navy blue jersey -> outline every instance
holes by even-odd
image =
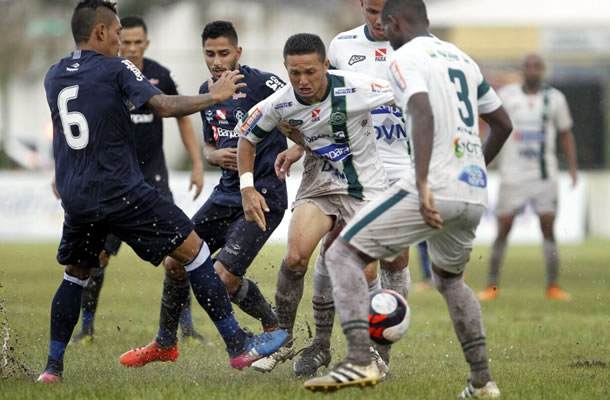
[[[162,118],[156,115],[148,107],[144,106],[131,110],[131,119],[135,126],[135,132],[137,156],[138,162],[145,179],[149,183],[156,186],[160,182],[167,182],[168,174],[163,151],[163,123]],[[149,82],[161,90],[164,94],[171,95],[178,95],[177,86],[172,78],[169,70],[158,63],[150,59],[144,58],[143,63],[143,67],[141,71]]]
[[[126,193],[143,184],[143,176],[138,167],[133,126],[130,115],[130,106],[140,107],[161,91],[147,81],[139,70],[130,61],[117,57],[108,57],[93,51],[77,51],[50,68],[45,78],[45,88],[54,128],[53,143],[55,162],[56,184],[65,210],[70,214],[96,218],[104,214],[128,205],[121,201]]]
[[[273,93],[284,85],[281,79],[274,75],[251,68],[242,64],[239,69],[247,86],[222,103],[218,103],[202,111],[204,141],[214,143],[218,149],[231,147],[236,149],[239,135],[233,131],[237,123],[253,106]],[[287,195],[285,182],[277,177],[274,170],[274,163],[278,154],[287,148],[286,137],[275,128],[263,141],[257,144],[254,171],[255,188],[265,197],[267,204],[271,210],[283,210],[287,208]],[[226,206],[242,207],[238,171],[222,169],[222,177],[211,196],[211,200],[215,203]],[[206,81],[201,85],[199,94],[208,93],[208,85]]]

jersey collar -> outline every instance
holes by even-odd
[[[332,84],[331,83],[331,77],[329,73],[327,71],[326,75],[327,83],[327,88],[325,93],[321,100],[317,103],[316,104],[324,102],[328,97],[330,93]],[[294,88],[293,87],[293,92],[296,99],[300,104],[307,106],[311,106],[312,104],[306,101],[300,97]]]
[[[369,41],[373,42],[377,42],[371,35],[368,28],[368,25],[365,24],[364,27],[364,32],[365,36]]]

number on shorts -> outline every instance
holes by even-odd
[[[68,145],[73,149],[78,150],[85,148],[87,146],[89,139],[89,129],[87,121],[84,115],[77,111],[68,112],[68,101],[78,98],[79,85],[74,86],[66,87],[59,93],[57,102],[59,111],[60,118],[62,122],[63,131]],[[71,127],[74,125],[78,128],[78,135],[73,135]]]

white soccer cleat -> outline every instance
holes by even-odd
[[[481,388],[474,388],[469,380],[467,387],[458,395],[458,398],[472,398],[489,399],[493,399],[500,398],[500,391],[496,383],[492,381],[487,382],[485,386]]]
[[[379,382],[380,378],[379,371],[376,364],[373,360],[369,365],[363,366],[356,365],[349,362],[343,361],[332,368],[329,374],[308,380],[304,384],[304,388],[314,391],[322,391],[326,392],[352,386],[359,386],[362,388],[369,386],[373,387]]]
[[[374,362],[377,366],[379,373],[379,379],[380,381],[384,381],[389,377],[389,373],[390,373],[389,367],[382,358],[377,350],[372,346],[370,348],[371,353],[371,357]]]
[[[261,372],[271,372],[278,364],[286,361],[291,359],[295,356],[295,352],[294,339],[289,339],[279,350],[269,356],[260,359],[254,362],[251,366],[254,370]]]

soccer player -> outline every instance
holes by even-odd
[[[382,195],[360,210],[329,249],[326,258],[334,289],[333,293],[339,317],[348,341],[347,359],[336,365],[328,375],[306,381],[305,388],[326,390],[353,385],[375,384],[379,374],[367,348],[370,343],[367,318],[369,302],[363,269],[371,260],[394,257],[410,245],[426,240],[429,246],[435,284],[447,303],[449,312],[471,372],[468,386],[460,395],[489,398],[498,397],[500,393],[489,372],[481,311],[477,298],[463,280],[462,274],[468,260],[476,229],[487,202],[485,165],[495,157],[512,129],[510,120],[497,96],[484,79],[476,63],[459,49],[430,35],[425,5],[422,0],[387,0],[382,15],[386,34],[395,52],[390,61],[391,84],[397,103],[406,114],[408,136],[412,142],[415,168]],[[485,146],[481,145],[477,123],[479,114],[490,124],[491,132]],[[463,144],[464,153],[457,154],[454,150],[455,142]]]
[[[498,225],[498,233],[492,248],[487,289],[479,294],[480,300],[493,300],[499,295],[498,283],[507,241],[515,216],[520,213],[527,204],[531,204],[535,213],[539,216],[541,230],[544,238],[543,245],[547,279],[546,296],[551,299],[563,301],[571,301],[571,295],[561,290],[558,285],[559,266],[557,245],[554,234],[554,223],[557,210],[558,194],[558,163],[556,155],[556,140],[558,135],[568,162],[569,170],[574,186],[577,182],[577,163],[570,111],[564,95],[558,90],[543,83],[545,67],[544,62],[538,54],[529,54],[523,59],[522,70],[524,80],[522,84],[507,85],[498,92],[514,124],[515,129],[501,153],[499,166],[501,183],[496,212]]]
[[[113,233],[132,247],[141,258],[157,266],[169,254],[179,263],[178,271],[187,274],[196,298],[209,315],[226,343],[232,367],[242,369],[260,357],[273,353],[286,341],[287,333],[281,330],[256,336],[249,335],[240,328],[236,320],[225,288],[214,269],[207,244],[193,231],[193,224],[178,207],[145,182],[137,161],[134,132],[129,111],[131,106],[138,108],[145,104],[161,117],[188,115],[231,97],[236,90],[245,87],[245,83],[235,83],[244,77],[237,72],[227,72],[209,88],[209,93],[197,96],[166,95],[149,82],[132,62],[118,57],[121,25],[114,3],[102,0],[83,0],[76,5],[71,24],[77,50],[50,68],[45,78],[45,88],[54,128],[54,149],[56,184],[65,212],[63,232],[57,255],[58,263],[66,265],[64,277],[51,304],[50,342],[47,365],[37,381],[45,383],[59,381],[63,371],[63,358],[65,350],[79,315],[83,291],[91,269],[99,265],[99,256],[108,234]]]
[[[257,191],[252,173],[253,158],[259,144],[279,122],[285,122],[299,130],[290,138],[302,147],[292,147],[295,154],[285,154],[291,161],[302,157],[302,151],[307,150],[302,181],[294,203],[288,237],[288,248],[279,270],[276,288],[276,310],[281,328],[292,334],[298,306],[303,294],[304,277],[310,258],[318,243],[339,222],[348,221],[360,207],[386,188],[387,180],[382,162],[376,149],[374,132],[370,112],[382,105],[392,105],[393,99],[388,82],[365,75],[347,71],[329,71],[324,44],[318,36],[310,34],[298,34],[290,37],[284,45],[284,61],[291,83],[252,108],[237,127],[242,135],[238,145],[238,162],[243,207],[247,220],[255,221],[264,231],[267,226],[266,212],[269,208],[263,196]],[[327,323],[328,329],[316,331],[315,346],[309,346],[307,362],[295,362],[294,369],[298,376],[311,375],[321,366],[330,363],[330,339],[334,312]],[[327,298],[327,302],[314,304],[321,309],[333,308],[332,288],[324,260],[324,249],[332,239],[327,237],[316,262],[313,289],[314,299]],[[286,346],[272,356],[261,360],[252,366],[259,371],[270,371],[279,363],[295,356],[294,342],[291,337]]]
[[[163,120],[146,107],[131,110],[131,119],[134,124],[138,164],[146,182],[157,189],[168,199],[173,200],[168,181],[168,174],[163,151]],[[142,18],[135,16],[128,16],[121,19],[122,30],[120,34],[121,42],[119,54],[133,63],[149,81],[164,93],[170,95],[178,95],[177,86],[169,70],[153,60],[143,57],[150,43],[147,37],[147,26]],[[121,242],[115,235],[109,235],[105,242],[104,249],[100,255],[100,267],[92,270],[88,284],[83,293],[81,330],[72,338],[71,343],[82,341],[88,342],[93,339],[95,314],[110,255],[117,255]],[[189,116],[180,116],[176,118],[178,123],[181,137],[193,165],[189,189],[195,188],[194,201],[200,195],[203,185],[203,166],[198,145]],[[204,339],[193,327],[190,304],[190,296],[187,296],[180,320],[183,338]],[[181,290],[173,284],[171,277],[166,276],[164,287],[168,286],[173,290]],[[190,293],[188,283],[185,290]]]
[[[255,222],[246,222],[241,203],[241,197],[237,172],[237,150],[238,136],[233,129],[247,110],[285,85],[277,76],[238,63],[242,50],[238,43],[237,33],[230,21],[215,21],[206,25],[201,36],[205,61],[214,80],[219,79],[225,71],[239,70],[248,86],[227,99],[201,111],[205,143],[205,156],[209,163],[222,167],[222,177],[209,199],[192,218],[196,232],[208,245],[212,254],[221,249],[214,257],[214,267],[227,288],[231,301],[248,314],[261,321],[264,331],[278,330],[277,317],[255,283],[244,276],[248,268],[266,241],[282,220],[287,204],[286,184],[276,176],[273,166],[278,153],[286,149],[286,137],[275,129],[258,146],[254,168],[257,188],[263,195],[270,209],[266,214],[267,230],[261,230]],[[124,353],[119,360],[126,366],[141,366],[152,361],[174,361],[178,355],[176,340],[178,306],[184,302],[188,292],[182,294],[164,290],[161,309],[160,334],[150,345]],[[204,82],[199,90],[202,95],[209,92],[209,82]],[[188,287],[188,282],[185,278],[176,284]]]

